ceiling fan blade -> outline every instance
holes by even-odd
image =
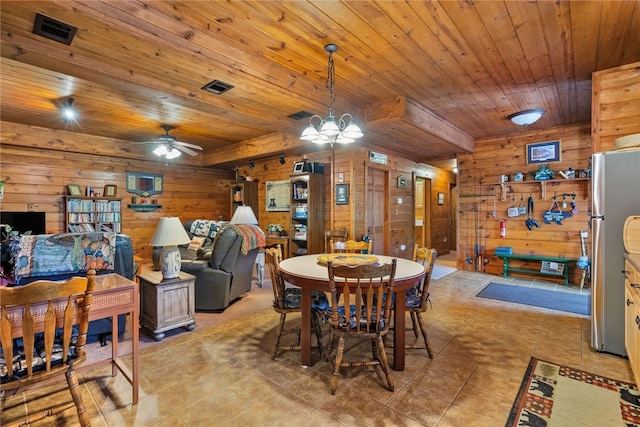
[[[175,144],[174,147],[179,150],[183,152],[192,156],[197,156],[198,154],[198,153],[186,147],[181,145]]]
[[[202,150],[203,148],[201,146],[193,144],[183,142],[179,141],[175,141],[176,146],[177,145],[180,145],[191,148],[199,150]]]

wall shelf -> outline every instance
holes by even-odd
[[[127,207],[135,211],[142,212],[147,212],[154,211],[162,207],[161,205],[155,204],[128,204]]]
[[[533,185],[540,187],[540,199],[546,200],[547,188],[547,184],[554,186],[565,183],[576,182],[582,182],[584,186],[584,198],[588,200],[590,196],[589,188],[590,178],[576,178],[572,179],[560,179],[540,180],[518,181],[512,181],[501,183],[500,184],[502,196],[501,201],[507,201],[507,193],[508,195],[507,186]]]

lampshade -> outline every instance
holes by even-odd
[[[525,126],[531,125],[541,118],[545,111],[541,109],[532,109],[511,114],[508,117],[512,122],[518,125]]]
[[[258,221],[251,207],[243,205],[242,206],[238,206],[233,216],[230,221],[230,224],[250,224],[257,225]]]
[[[178,217],[162,217],[159,222],[150,242],[150,246],[164,247],[160,256],[161,268],[164,280],[169,279],[178,278],[181,265],[181,256],[177,246],[190,243],[191,239],[186,232],[182,223]]]

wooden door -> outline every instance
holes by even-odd
[[[378,169],[368,168],[367,173],[366,204],[366,210],[365,215],[367,228],[365,233],[373,239],[373,254],[385,254],[385,249],[387,246],[385,235],[386,224],[385,220],[386,216],[387,184],[386,172]]]

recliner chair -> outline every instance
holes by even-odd
[[[195,276],[195,302],[196,310],[207,311],[223,311],[233,301],[251,289],[254,264],[259,248],[249,250],[247,254],[241,253],[243,238],[233,227],[229,226],[219,231],[214,241],[210,259],[182,260],[181,270]]]

